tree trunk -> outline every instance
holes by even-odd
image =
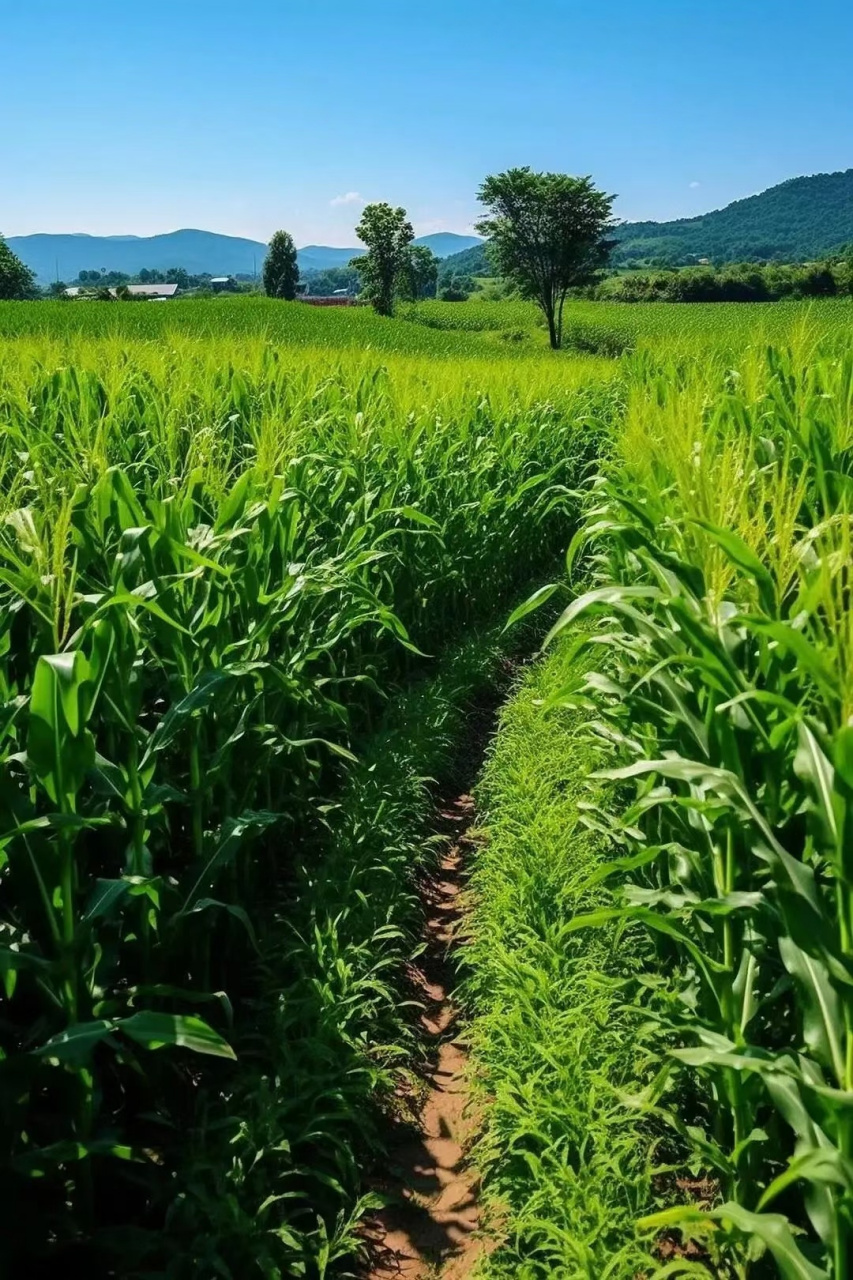
[[[560,336],[556,320],[553,304],[546,304],[543,308],[545,312],[549,334],[549,338],[551,349],[556,350],[560,349]]]
[[[558,349],[562,347],[563,327],[563,316],[564,306],[566,298],[566,294],[562,292],[557,309],[557,319],[556,323],[557,345]]]

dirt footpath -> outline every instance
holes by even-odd
[[[476,1235],[479,1219],[477,1178],[466,1162],[465,1151],[475,1128],[469,1112],[465,1075],[467,1063],[464,1046],[456,1039],[457,1011],[452,998],[453,967],[450,953],[461,916],[460,897],[464,884],[464,862],[475,812],[473,798],[465,793],[439,809],[440,828],[448,831],[449,843],[436,874],[423,884],[426,949],[412,975],[424,1008],[422,1022],[427,1042],[435,1044],[432,1066],[416,1104],[413,1124],[405,1126],[405,1138],[390,1149],[387,1174],[376,1185],[392,1202],[372,1219],[369,1230],[375,1260],[367,1280],[436,1280],[461,1280],[469,1275],[485,1244]]]

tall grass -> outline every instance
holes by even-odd
[[[641,369],[585,528],[569,550],[570,570],[583,555],[593,581],[563,612],[552,636],[588,617],[598,622],[576,640],[575,654],[598,654],[593,672],[581,665],[556,700],[584,709],[594,740],[611,746],[612,760],[595,775],[613,783],[612,800],[587,820],[610,839],[611,862],[602,874],[618,900],[570,921],[567,930],[643,926],[657,950],[658,998],[647,1006],[659,1029],[660,1077],[646,1104],[671,1122],[719,1193],[710,1213],[692,1203],[649,1217],[640,1226],[651,1234],[676,1226],[729,1257],[740,1275],[763,1249],[787,1278],[842,1280],[853,1268],[853,1151],[849,1119],[853,1087],[851,912],[853,629],[850,588],[853,433],[853,353],[822,353],[805,329],[796,348],[749,354],[733,371],[711,358],[698,368]]]
[[[476,1106],[483,1116],[483,1133],[472,1154],[483,1177],[485,1220],[498,1246],[487,1258],[485,1274],[517,1280],[626,1280],[654,1269],[654,1260],[635,1238],[634,1220],[654,1203],[652,1132],[643,1116],[624,1107],[624,1095],[641,1094],[655,1075],[646,1051],[644,1019],[625,999],[626,985],[642,966],[644,948],[635,937],[618,945],[615,925],[591,935],[568,932],[572,919],[612,900],[606,887],[590,883],[601,871],[607,848],[605,838],[582,823],[591,798],[584,781],[606,754],[582,735],[583,716],[573,711],[552,712],[548,700],[580,667],[566,643],[526,673],[506,708],[476,796],[484,816],[471,879],[470,946],[464,950]]]
[[[382,360],[385,354],[456,360],[483,359],[492,365],[539,363],[552,370],[572,354],[551,355],[539,310],[533,303],[517,300],[450,303],[431,301],[401,308],[398,319],[379,318],[367,307],[327,309],[257,297],[221,297],[211,300],[175,300],[163,305],[45,302],[37,304],[0,303],[0,338],[48,341],[77,338],[86,342],[117,341],[126,344],[166,344],[193,338],[206,344],[226,339],[238,344],[264,341],[278,348],[307,348],[335,353],[366,350]],[[612,356],[632,345],[660,355],[678,353],[704,357],[712,351],[726,350],[730,358],[739,358],[745,348],[761,341],[785,344],[805,314],[821,336],[843,340],[849,331],[853,302],[847,297],[806,302],[674,304],[571,301],[567,314],[571,331],[582,339],[581,349]]]
[[[23,1223],[23,1257],[58,1257],[105,1226],[125,1229],[96,1235],[113,1267],[130,1256],[134,1228],[158,1233],[170,1198],[169,1222],[194,1220],[186,1206],[212,1197],[204,1139],[187,1169],[180,1141],[235,1121],[222,1099],[241,1096],[264,971],[276,953],[279,972],[318,949],[324,974],[344,966],[327,992],[331,1022],[382,997],[382,925],[373,919],[362,945],[374,958],[350,984],[334,918],[302,919],[309,933],[287,946],[278,904],[297,895],[298,852],[325,817],[389,693],[420,671],[463,629],[496,616],[529,570],[553,555],[602,422],[618,407],[618,393],[605,383],[584,389],[563,381],[540,400],[496,377],[475,394],[464,371],[433,389],[415,367],[390,373],[355,360],[286,359],[265,343],[239,347],[183,341],[129,348],[113,337],[89,350],[72,335],[59,365],[53,343],[24,339],[5,348],[0,383],[0,830],[3,1005],[0,1122],[9,1219]],[[264,1264],[307,1275],[324,1274],[353,1207],[352,1157],[339,1133],[340,1088],[333,1071],[324,1110],[296,1094],[315,1124],[301,1142],[316,1150],[270,1194],[263,1230],[288,1261]],[[245,1208],[226,1195],[209,1248],[245,1275],[245,1255],[220,1245],[245,1222]],[[317,1023],[300,1060],[303,1088],[314,1052],[320,1079],[330,1048]],[[305,1030],[287,1007],[268,1032],[293,1045]]]
[[[574,1101],[553,1131],[573,1170],[583,1166],[582,1124],[599,1134],[621,1124],[609,1103],[582,1109],[578,1090],[635,1069],[608,1039],[591,1074],[567,1065],[578,1010],[640,1026],[591,975],[626,927],[648,932],[649,1035],[661,1061],[643,1105],[669,1117],[721,1193],[712,1217],[689,1206],[679,1218],[719,1255],[734,1236],[757,1238],[798,1278],[847,1275],[851,1211],[850,826],[851,625],[849,601],[852,374],[844,305],[760,313],[795,349],[743,355],[746,310],[654,308],[575,310],[578,341],[603,356],[543,355],[527,304],[467,304],[456,311],[432,303],[400,320],[244,299],[170,305],[0,305],[0,1131],[5,1213],[22,1275],[67,1265],[172,1275],[328,1275],[354,1246],[359,1158],[375,1149],[367,1104],[409,1050],[393,970],[412,943],[406,916],[425,797],[419,779],[441,758],[447,721],[439,703],[405,703],[430,740],[386,736],[387,772],[373,753],[386,701],[427,673],[460,635],[505,615],[522,584],[549,572],[600,454],[607,467],[582,545],[599,590],[572,605],[559,627],[587,612],[611,619],[579,645],[603,664],[566,678],[600,751],[614,750],[612,785],[570,814],[599,832],[575,867],[562,844],[563,893],[524,860],[545,934],[529,943],[548,971],[566,977],[554,945],[595,962],[567,993],[549,983],[535,1025],[562,1038],[540,1063],[506,994],[526,962],[502,927],[481,972],[504,954],[503,986],[471,978],[486,1019],[480,1054],[499,1077],[502,997],[507,1051],[524,1052]],[[525,1174],[506,1178],[499,1149],[511,1091],[502,1093],[483,1152],[491,1180],[522,1217],[515,1261],[535,1277],[549,1267],[633,1266],[645,1248],[615,1238],[641,1203],[645,1176],[628,1141],[575,1184],[558,1161],[537,1191],[536,1100],[527,1095],[514,1132]],[[603,944],[579,941],[595,923],[609,930]],[[604,839],[614,841],[615,866],[600,868]],[[645,1224],[651,1240],[671,1219]]]

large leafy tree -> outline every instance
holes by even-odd
[[[36,292],[35,278],[32,272],[12,251],[4,239],[0,235],[0,300],[23,300],[35,296]]]
[[[394,299],[398,283],[410,260],[410,246],[415,234],[404,209],[381,202],[366,206],[355,232],[368,250],[364,256],[352,260],[350,264],[358,271],[362,286],[362,296],[371,303],[378,314],[388,316],[393,314]]]
[[[285,231],[279,230],[273,234],[263,266],[262,279],[265,293],[269,296],[287,300],[295,299],[299,275],[297,252],[292,236]]]
[[[436,296],[440,261],[426,245],[411,245],[399,275],[397,286],[400,297],[412,301]]]
[[[552,349],[561,347],[564,303],[570,289],[590,282],[607,260],[613,244],[606,237],[612,225],[612,197],[598,190],[590,178],[553,173],[538,173],[525,166],[487,177],[477,195],[489,213],[477,223],[477,231],[489,239],[489,250],[499,274],[512,281],[523,295],[537,302],[545,315]]]

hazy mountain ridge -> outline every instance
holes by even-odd
[[[162,270],[179,267],[195,275],[250,275],[260,273],[267,247],[263,242],[195,229],[184,229],[151,237],[119,236],[90,236],[84,233],[52,234],[47,233],[10,237],[6,243],[43,283],[56,279],[75,280],[81,270],[119,271],[134,275],[144,268]],[[365,253],[364,247],[343,248],[309,245],[297,252],[302,270],[319,270],[346,265],[352,257]],[[480,243],[478,237],[439,232],[416,239],[415,243],[425,245],[442,258]]]
[[[646,221],[620,224],[615,230],[614,264],[653,262],[680,265],[705,257],[717,263],[760,260],[803,261],[818,259],[853,241],[853,168],[844,171],[797,177],[703,215],[666,222]],[[54,279],[75,280],[81,270],[105,269],[134,275],[144,268],[163,270],[180,266],[191,274],[238,275],[260,274],[267,247],[261,242],[193,228],[150,237],[50,234],[10,237],[7,243],[44,284]],[[439,231],[417,239],[415,243],[429,246],[440,259],[455,259],[451,265],[459,273],[481,274],[489,270],[479,237]],[[343,267],[364,248],[308,245],[299,250],[299,267],[305,271]]]

